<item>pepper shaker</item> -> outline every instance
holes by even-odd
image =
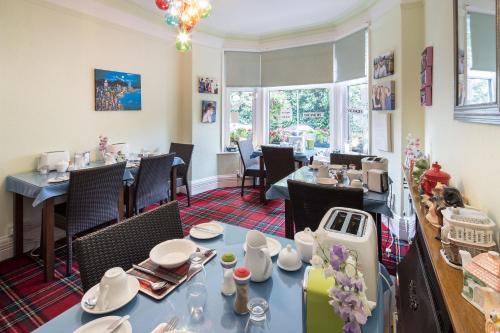
[[[236,295],[234,305],[234,310],[237,314],[242,315],[247,314],[249,311],[247,305],[249,299],[248,296],[248,287],[251,276],[251,273],[249,269],[245,267],[239,267],[234,271],[233,275],[234,281],[236,285]]]

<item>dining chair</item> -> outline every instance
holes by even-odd
[[[178,187],[185,186],[187,195],[188,202],[188,206],[191,206],[191,198],[189,186],[188,181],[188,171],[190,166],[192,155],[194,148],[194,144],[171,143],[169,153],[175,153],[177,157],[181,158],[184,162],[184,165],[180,165],[176,167],[177,171],[177,179],[176,179]]]
[[[55,227],[62,229],[66,232],[67,253],[67,262],[66,273],[69,277],[72,271],[72,245],[73,237],[80,233],[94,228],[114,220],[118,221],[120,216],[119,209],[119,196],[123,187],[123,178],[125,170],[126,162],[121,162],[110,165],[88,169],[77,170],[70,172],[69,181],[69,188],[66,202],[55,206]]]
[[[101,278],[107,270],[113,267],[121,267],[125,270],[131,269],[132,264],[137,264],[148,258],[150,250],[156,245],[167,240],[183,237],[183,233],[179,210],[178,202],[174,201],[158,207],[155,209],[123,221],[77,239],[75,243],[76,258],[78,262],[82,284],[84,292],[99,282]]]
[[[349,166],[350,164],[354,164],[357,170],[362,169],[362,165],[361,160],[366,157],[374,157],[371,155],[351,154],[335,153],[331,153],[330,156],[330,164],[346,165]]]
[[[292,209],[292,214],[296,232],[301,231],[308,227],[313,231],[317,229],[322,219],[328,210],[333,207],[341,207],[357,209],[363,209],[363,189],[359,188],[341,187],[335,187],[328,185],[312,184],[294,180],[287,180]]]
[[[245,179],[248,175],[248,177],[253,177],[253,186],[255,189],[256,178],[260,177],[260,167],[258,158],[250,158],[250,157],[254,151],[254,149],[251,138],[246,140],[242,140],[237,142],[237,144],[244,171],[243,170],[243,175],[241,189],[241,196],[244,196],[244,191]]]
[[[129,191],[127,207],[128,211],[128,217],[135,213],[135,214],[140,212],[145,208],[153,204],[161,203],[168,201],[169,193],[169,184],[172,166],[174,160],[175,154],[173,153],[149,157],[142,158],[137,175],[137,179],[135,183],[128,187],[128,191]]]
[[[269,186],[273,184],[286,177],[295,171],[295,164],[293,148],[291,147],[266,146],[262,146],[262,150],[266,171],[266,186]]]

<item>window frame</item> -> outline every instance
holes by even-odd
[[[257,121],[259,110],[258,101],[260,88],[250,87],[225,87],[224,98],[225,101],[224,106],[224,118],[225,120],[222,125],[223,127],[223,149],[230,144],[230,124],[231,100],[230,100],[232,92],[252,92],[254,95],[253,101],[252,118],[252,141],[255,145],[258,136],[256,132],[258,128],[258,121]]]

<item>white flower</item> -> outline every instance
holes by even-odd
[[[345,268],[345,274],[350,278],[354,278],[356,275],[356,269],[351,265],[346,265]]]
[[[313,267],[316,268],[322,268],[323,266],[323,260],[318,255],[314,255],[311,260],[310,262]]]

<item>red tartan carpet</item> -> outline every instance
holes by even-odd
[[[0,332],[30,332],[79,302],[82,295],[79,278],[78,265],[74,264],[74,275],[65,278],[65,248],[56,251],[56,280],[49,283],[43,283],[43,266],[40,260],[26,255],[21,258],[8,260],[0,264]],[[185,234],[192,225],[212,220],[216,220],[226,223],[281,236],[284,236],[284,205],[282,201],[270,201],[265,207],[259,203],[259,196],[256,190],[246,190],[244,198],[240,197],[239,188],[224,188],[203,193],[192,197],[192,207],[185,207],[185,197],[179,197],[181,204],[181,215]],[[392,273],[396,263],[406,252],[409,244],[394,240],[390,255],[384,253],[383,262]],[[387,227],[383,226],[383,247],[390,245],[392,238]]]

